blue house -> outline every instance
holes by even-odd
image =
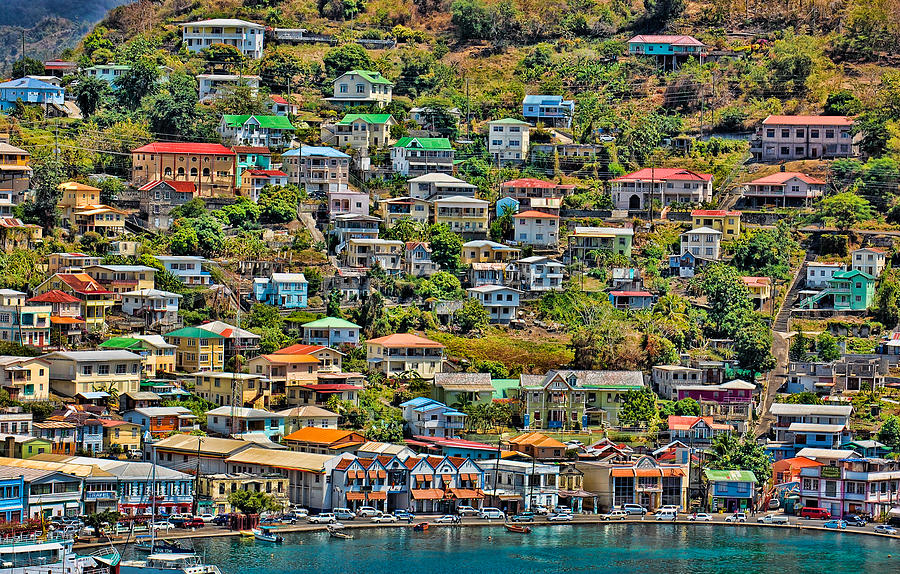
[[[23,469],[12,467],[0,467],[0,521],[9,522],[18,522],[27,516],[25,511],[26,505],[24,476],[23,475]]]
[[[857,451],[863,458],[886,458],[892,452],[891,448],[886,445],[875,440],[851,440],[843,443],[840,447],[842,449]]]
[[[709,486],[709,511],[714,512],[722,510],[727,512],[746,511],[753,507],[755,496],[757,480],[753,472],[744,470],[704,470],[704,474]]]
[[[702,65],[704,55],[708,52],[708,47],[692,36],[684,35],[637,35],[628,41],[628,50],[630,55],[654,56],[660,65],[676,69],[679,63],[691,57],[697,58]]]
[[[260,434],[274,442],[278,442],[284,434],[284,415],[256,408],[234,407],[225,405],[206,412],[207,422],[207,429],[210,433],[228,437],[233,433],[232,416],[238,420],[239,428],[238,434]]]
[[[399,405],[402,410],[404,419],[412,435],[429,437],[448,438],[457,436],[464,427],[464,421],[467,415],[438,401],[424,397],[418,397]]]
[[[84,73],[88,76],[102,80],[110,84],[112,90],[118,89],[116,81],[132,68],[128,65],[106,64],[102,65],[95,65],[84,69]]]
[[[563,100],[562,96],[548,95],[526,95],[523,101],[523,117],[532,124],[542,123],[548,126],[570,128],[575,105],[573,100]]]
[[[307,307],[308,282],[302,273],[273,273],[270,278],[255,278],[253,284],[253,296],[256,301],[286,309],[303,308]]]
[[[498,218],[503,216],[508,211],[513,214],[518,213],[520,206],[520,202],[512,197],[504,197],[497,200],[496,205],[496,214]]]
[[[76,443],[79,449],[92,454],[100,454],[103,450],[103,424],[97,419],[86,419],[82,422],[80,422],[76,428]]]
[[[17,101],[21,100],[26,104],[64,105],[64,97],[65,93],[63,88],[32,78],[25,77],[0,83],[0,110],[7,110],[14,109]]]

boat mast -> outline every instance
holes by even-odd
[[[154,455],[154,460],[152,464],[151,494],[151,510],[152,514],[151,519],[151,553],[155,545],[155,539],[156,529],[155,527],[156,513],[156,458]]]

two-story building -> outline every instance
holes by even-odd
[[[501,194],[504,198],[497,202],[497,213],[498,217],[503,215],[505,209],[510,208],[514,213],[518,211],[534,210],[556,215],[559,215],[562,199],[574,191],[575,185],[555,183],[534,178],[520,178],[501,183]],[[506,199],[513,200],[507,204]]]
[[[840,270],[834,272],[825,289],[800,301],[795,305],[799,308],[830,308],[838,310],[864,310],[869,308],[873,303],[875,291],[875,278],[859,270],[844,271]]]
[[[139,215],[142,221],[146,222],[149,229],[165,231],[173,225],[175,219],[170,215],[174,209],[188,202],[197,195],[197,187],[193,182],[169,180],[165,181],[155,180],[145,184],[138,189],[140,194],[139,205]]]
[[[442,173],[449,174],[453,172],[454,151],[448,139],[444,138],[416,137],[403,137],[398,140],[391,149],[391,160],[394,173],[406,176],[418,176],[433,173]]]
[[[692,210],[691,215],[694,228],[704,227],[708,227],[722,232],[724,240],[730,240],[735,239],[740,236],[741,230],[741,217],[742,215],[740,211],[719,210]]]
[[[149,327],[169,327],[177,325],[179,320],[178,311],[182,295],[166,291],[150,288],[122,292],[121,297],[122,311],[127,315],[134,317],[144,318]]]
[[[558,483],[561,466],[527,461],[505,459],[478,460],[478,465],[484,472],[484,505],[499,508],[509,516],[526,510],[533,511],[539,507],[556,508],[559,503]]]
[[[826,181],[802,173],[784,171],[761,177],[747,183],[744,187],[743,196],[750,205],[756,207],[767,205],[786,207],[807,207],[824,194]]]
[[[371,215],[351,214],[345,214],[332,217],[332,223],[333,227],[332,234],[337,238],[338,244],[336,248],[336,253],[340,253],[346,248],[347,242],[351,239],[378,239],[379,233],[379,223],[382,221],[377,217]]]
[[[527,429],[583,429],[603,423],[616,424],[624,395],[629,391],[638,390],[645,385],[641,371],[582,371],[552,370],[544,375],[520,375],[520,397],[524,404],[523,423]]]
[[[487,237],[490,206],[489,202],[471,197],[459,196],[452,196],[434,200],[433,204],[434,222],[438,224],[446,224],[450,230],[461,235],[465,238],[474,239]]]
[[[559,95],[526,95],[523,100],[522,107],[522,114],[525,119],[535,125],[540,124],[552,127],[570,128],[574,114],[575,102],[571,100],[565,100]]]
[[[341,318],[329,317],[324,318],[309,322],[302,325],[304,343],[311,345],[322,345],[326,347],[338,347],[344,344],[354,346],[359,343],[360,326]]]
[[[339,190],[328,191],[326,195],[327,201],[329,219],[342,215],[369,215],[369,210],[370,198],[368,193],[353,190],[348,187],[345,187]]]
[[[849,420],[853,407],[849,405],[811,405],[775,403],[770,407],[770,413],[776,418],[772,427],[776,439],[765,447],[774,460],[795,456],[803,448],[836,449],[842,444],[852,438],[849,429]]]
[[[848,513],[878,516],[890,511],[895,507],[900,479],[900,465],[897,461],[880,458],[845,457],[827,464],[808,466],[800,469],[800,500],[803,505],[824,508],[835,517],[842,517]]]
[[[98,350],[96,351],[59,351],[50,353],[42,357],[49,365],[50,390],[64,397],[73,397],[77,394],[91,392],[101,388],[115,387],[120,393],[139,391],[142,369],[142,356],[125,350]]]
[[[199,371],[222,371],[224,366],[224,337],[212,331],[198,327],[185,327],[163,335],[166,342],[176,346],[175,357],[175,368],[179,371],[193,373]]]
[[[333,85],[333,96],[325,99],[330,102],[343,105],[372,105],[381,108],[391,103],[393,84],[377,71],[359,70],[349,70],[334,80]]]
[[[359,238],[352,238],[347,241],[346,248],[342,255],[345,263],[348,267],[371,268],[377,265],[388,274],[396,275],[401,271],[405,249],[405,243],[398,240]]]
[[[308,282],[303,273],[273,273],[267,278],[253,278],[253,296],[256,301],[286,309],[303,308],[307,307],[307,298]]]
[[[36,349],[42,350],[51,344],[50,337],[52,307],[47,303],[30,301],[25,293],[10,289],[0,289],[0,340],[16,343]]]
[[[770,115],[762,121],[755,141],[751,142],[751,152],[756,160],[767,161],[776,161],[811,159],[831,159],[858,155],[862,133],[854,133],[854,121],[846,116]]]
[[[40,105],[46,108],[53,106],[63,107],[65,100],[65,91],[62,87],[33,78],[24,77],[0,83],[0,111],[14,110],[19,100],[28,105]]]
[[[424,242],[415,241],[413,242],[406,242],[406,248],[404,256],[404,272],[414,277],[429,277],[438,271],[438,264],[432,260],[432,251],[429,244]]]
[[[0,356],[0,387],[8,393],[11,400],[24,402],[33,401],[43,401],[48,399],[50,390],[49,377],[49,364],[41,358],[35,357],[7,356]],[[18,421],[18,416],[10,425],[6,419],[8,415],[0,413],[0,434],[16,434],[21,422],[23,434],[27,434],[28,426],[27,420]],[[27,419],[31,420],[31,414],[27,413]]]
[[[282,415],[265,410],[232,405],[219,407],[206,412],[207,427],[209,432],[227,437],[236,434],[244,435],[249,434],[261,435],[274,442],[279,441],[284,434],[284,419]],[[237,425],[236,430],[234,425],[235,421]]]
[[[118,301],[122,301],[122,294],[129,291],[140,290],[152,290],[155,285],[155,269],[142,265],[97,265],[85,267],[84,272],[99,283],[103,287],[115,294]]]
[[[198,84],[198,97],[201,103],[210,103],[214,100],[233,92],[237,89],[243,87],[249,88],[249,94],[254,97],[258,94],[261,78],[255,75],[221,74],[219,73],[212,73],[208,74],[198,74],[196,77]],[[277,124],[284,124],[280,120]]]
[[[702,64],[704,56],[708,53],[709,47],[690,35],[636,35],[628,41],[628,54],[636,56],[646,56],[653,57],[661,67],[675,69],[689,58],[693,58]]]
[[[516,272],[514,284],[527,293],[538,293],[563,289],[564,270],[565,266],[560,262],[545,256],[532,256],[515,261]]]
[[[696,204],[711,201],[713,175],[700,173],[678,168],[645,168],[638,171],[611,180],[611,191],[614,204],[617,209],[636,211],[647,210],[651,201],[658,200],[663,207],[675,203]]]
[[[36,296],[56,290],[78,298],[81,303],[81,309],[80,318],[84,320],[86,329],[93,331],[100,331],[106,329],[106,318],[110,309],[115,303],[115,294],[104,288],[95,280],[85,273],[56,273],[34,289]]]
[[[184,407],[178,406],[174,407],[150,407],[140,408],[125,412],[123,416],[124,420],[139,425],[145,437],[156,439],[164,438],[172,433],[188,433],[193,430],[199,429],[196,416],[192,414],[190,410]]]
[[[175,352],[176,346],[168,343],[159,335],[144,335],[135,334],[124,337],[114,337],[98,345],[100,349],[122,349],[141,355],[143,363],[141,376],[146,379],[152,379],[176,372],[175,365]]]
[[[721,434],[727,434],[735,431],[734,427],[728,424],[716,423],[712,417],[692,416],[682,416],[670,415],[667,420],[668,433],[670,441],[678,441],[690,445],[707,445],[717,436]]]
[[[465,426],[466,414],[433,399],[424,397],[419,397],[400,404],[403,414],[403,418],[412,436],[457,437]]]
[[[82,316],[82,301],[74,296],[59,290],[51,290],[26,300],[32,304],[42,304],[49,305],[51,309],[50,320],[51,342],[58,341],[60,345],[73,345],[80,341],[84,332],[85,322]]]
[[[586,491],[596,493],[598,497],[593,501],[595,512],[620,508],[625,504],[638,504],[651,511],[664,506],[674,506],[683,510],[689,508],[689,477],[686,465],[666,463],[655,460],[651,455],[643,455],[630,460],[590,461],[577,461],[576,468],[583,473],[583,487]]]
[[[864,247],[851,251],[851,271],[859,271],[876,279],[880,276],[886,267],[887,257],[887,253],[882,249],[870,247]]]
[[[191,374],[187,380],[192,380],[194,393],[213,404],[220,406],[231,406],[235,391],[237,386],[240,404],[235,406],[253,405],[259,408],[265,408],[269,406],[272,397],[270,382],[260,374],[236,373],[217,371],[202,371]]]
[[[323,124],[320,131],[321,140],[326,145],[344,148],[349,147],[356,150],[366,150],[371,147],[379,148],[388,146],[391,142],[390,128],[398,123],[390,114],[358,114],[354,113],[345,115],[339,122],[332,124]]]
[[[633,228],[596,227],[576,226],[574,232],[567,237],[569,243],[567,253],[568,260],[590,263],[598,260],[592,252],[606,252],[624,255],[629,258],[631,255],[634,232]]]
[[[288,145],[293,138],[295,128],[288,117],[276,115],[234,115],[224,114],[217,130],[223,138],[234,145],[243,146],[256,146],[274,148],[281,148]]]
[[[704,469],[704,477],[708,485],[709,498],[708,503],[709,510],[713,512],[723,511],[728,512],[749,511],[755,508],[755,501],[757,497],[757,479],[752,471],[746,470],[718,470]]]
[[[668,400],[676,400],[677,394],[676,388],[681,385],[696,385],[701,384],[702,378],[702,372],[700,369],[682,365],[654,365],[651,373],[653,386],[660,398]]]
[[[463,244],[460,258],[462,265],[470,265],[474,263],[510,263],[520,258],[521,252],[519,248],[509,246],[488,240],[472,240]]]
[[[529,126],[527,122],[511,118],[500,119],[487,122],[487,137],[488,151],[497,165],[510,164],[523,164],[528,157],[530,139]]]
[[[308,146],[302,145],[298,148],[294,148],[282,154],[283,169],[288,175],[288,181],[305,189],[311,195],[318,195],[334,191],[340,191],[348,188],[350,156],[333,148],[324,146]]]
[[[442,198],[459,196],[468,197],[474,197],[478,186],[473,185],[446,173],[429,173],[409,179],[409,197],[413,199],[431,201]]]
[[[179,256],[171,255],[169,256],[157,255],[153,257],[164,266],[165,270],[172,274],[184,284],[190,286],[209,286],[212,282],[210,273],[204,270],[203,265],[208,261],[200,256]]]
[[[806,287],[813,289],[823,289],[827,287],[830,281],[836,272],[845,270],[845,266],[840,263],[826,263],[813,261],[806,264],[806,280],[805,278]]]
[[[513,216],[514,238],[519,244],[530,245],[540,248],[554,248],[558,245],[559,235],[559,216],[534,210],[529,210],[518,213]]]
[[[371,369],[383,373],[389,377],[394,377],[408,371],[413,371],[425,379],[432,379],[436,373],[442,372],[443,354],[444,346],[437,342],[417,335],[400,333],[367,340],[367,361]]]
[[[478,301],[487,310],[490,323],[507,324],[517,316],[521,291],[518,289],[501,285],[481,285],[467,289],[469,297]]]
[[[190,52],[194,53],[209,49],[213,44],[222,44],[231,46],[236,48],[245,56],[252,59],[261,59],[263,55],[265,26],[244,20],[217,18],[178,24],[182,29],[182,44]]]
[[[721,241],[723,233],[715,229],[707,227],[700,227],[681,234],[680,245],[681,253],[690,253],[695,257],[710,261],[716,261],[720,259],[721,255]]]
[[[193,182],[200,197],[223,196],[232,196],[237,185],[237,157],[234,151],[220,144],[199,143],[154,142],[132,150],[132,184],[141,187],[153,181]]]
[[[21,204],[25,198],[25,193],[29,188],[33,171],[29,164],[31,156],[28,151],[4,142],[0,142],[0,217],[12,219],[14,206]]]

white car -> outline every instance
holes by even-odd
[[[394,523],[398,521],[398,519],[395,515],[391,514],[385,514],[380,512],[371,518],[371,522],[376,523]]]
[[[323,513],[313,516],[308,516],[307,521],[311,524],[333,524],[337,522],[337,518],[334,513]]]
[[[669,512],[667,511],[675,512],[679,512],[679,507],[676,505],[664,505],[658,509],[658,512]]]
[[[782,524],[786,525],[790,523],[787,515],[779,514],[769,514],[757,518],[757,523],[772,524]]]
[[[209,513],[205,513],[205,514],[198,515],[197,518],[200,518],[205,523],[211,523],[215,519],[215,515]]]
[[[459,522],[459,517],[454,515],[444,515],[436,519],[432,522],[438,523],[453,524]]]
[[[741,523],[746,522],[747,518],[746,513],[742,512],[737,512],[725,518],[725,522],[734,523]]]
[[[483,519],[505,519],[505,514],[500,509],[491,507],[486,507],[481,509],[478,516]]]
[[[356,512],[356,516],[362,518],[375,516],[379,512],[375,507],[364,506],[359,508]]]
[[[151,528],[156,531],[163,530],[167,531],[175,528],[175,525],[168,521],[164,521],[160,522],[156,522],[151,524]]]
[[[571,440],[564,443],[567,449],[571,450],[573,449],[577,449],[583,447],[584,445],[581,441],[577,440]]]
[[[618,520],[624,520],[628,518],[629,514],[623,510],[617,510],[613,510],[608,513],[600,515],[600,519],[605,521]]]
[[[457,507],[457,511],[460,516],[477,516],[480,511],[471,506],[465,505],[460,505]]]
[[[688,521],[695,521],[700,522],[702,521],[711,522],[713,519],[711,515],[707,513],[693,513],[688,516]]]
[[[570,513],[554,513],[547,516],[547,521],[572,521],[574,516]]]
[[[655,513],[655,520],[660,521],[672,521],[676,520],[678,515],[677,511],[669,510],[661,510]]]

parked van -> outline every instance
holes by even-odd
[[[802,507],[799,513],[799,517],[807,519],[821,519],[823,520],[831,518],[830,512],[826,509],[818,507]]]
[[[676,520],[677,516],[677,510],[666,509],[664,510],[660,510],[655,513],[655,519],[658,521],[672,521]]]
[[[492,507],[486,507],[482,508],[479,514],[479,518],[486,519],[505,519],[505,515],[500,509]]]
[[[357,516],[354,512],[347,508],[334,508],[332,512],[338,520],[352,520]]]

